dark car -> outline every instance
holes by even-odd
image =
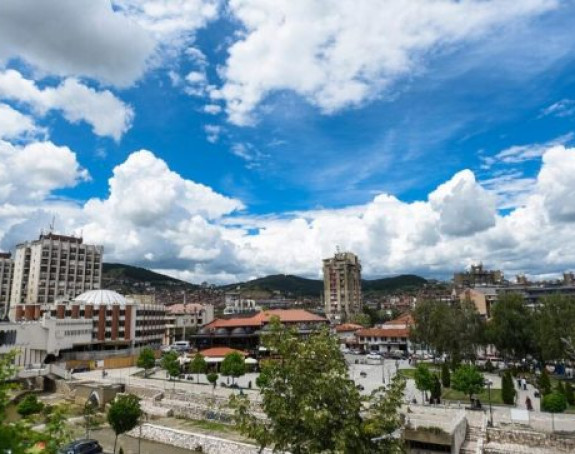
[[[59,449],[58,452],[60,454],[99,454],[103,452],[103,449],[97,440],[89,439],[84,439],[80,440],[77,440]]]

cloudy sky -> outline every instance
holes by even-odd
[[[321,261],[338,247],[359,253],[367,278],[413,272],[428,277],[443,277],[478,260],[490,267],[542,277],[575,269],[575,1],[551,0],[1,0],[0,5],[0,250],[11,250],[17,242],[33,238],[55,218],[57,232],[81,234],[87,242],[105,245],[106,261],[141,265],[195,282],[231,282],[276,272],[319,277]]]

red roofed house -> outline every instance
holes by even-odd
[[[404,314],[396,319],[385,323],[375,328],[367,328],[359,330],[355,333],[357,343],[362,350],[366,352],[377,352],[389,354],[399,353],[408,355],[411,349],[411,344],[409,338],[411,325],[413,325],[413,318],[408,314]]]
[[[249,317],[236,317],[228,319],[217,319],[201,328],[198,334],[190,337],[199,349],[215,346],[224,346],[246,350],[254,353],[258,351],[261,334],[266,332],[273,316],[278,317],[281,323],[297,328],[299,333],[304,336],[321,327],[329,324],[327,319],[302,309],[273,309],[259,312]]]

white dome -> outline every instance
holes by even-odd
[[[79,303],[97,305],[117,305],[124,306],[126,305],[126,301],[125,297],[118,293],[114,291],[108,290],[92,290],[83,293],[75,298],[74,301]]]

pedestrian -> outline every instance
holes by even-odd
[[[521,378],[519,375],[517,378],[517,385],[518,389],[521,389],[522,385],[521,387]]]
[[[530,411],[534,410],[533,409],[532,403],[530,398],[528,397],[527,397],[525,402],[527,410]]]
[[[522,378],[522,382],[523,390],[526,391],[527,389],[527,382],[525,378]]]

